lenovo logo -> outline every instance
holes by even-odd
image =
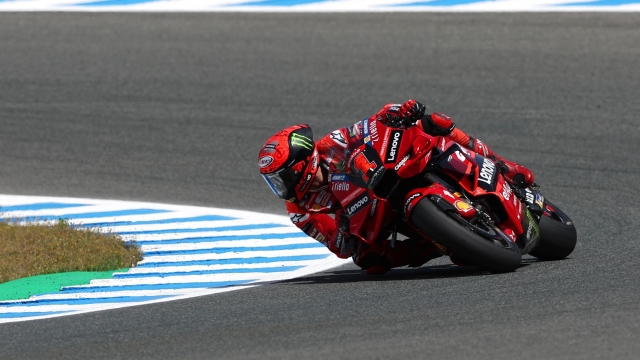
[[[401,140],[402,136],[402,130],[395,130],[391,131],[390,140],[391,143],[387,151],[385,158],[385,163],[391,163],[396,161]]]

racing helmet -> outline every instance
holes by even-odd
[[[299,202],[309,190],[319,168],[319,161],[318,152],[315,146],[312,129],[307,124],[299,124],[280,131],[268,139],[259,152],[258,164],[261,174],[274,193],[280,198],[292,202]]]

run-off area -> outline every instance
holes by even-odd
[[[89,227],[121,235],[125,241],[135,241],[141,248],[144,254],[143,260],[126,272],[116,272],[111,278],[91,280],[90,284],[64,287],[57,292],[38,294],[25,299],[0,302],[0,323],[51,317],[166,301],[230,291],[311,274],[344,264],[345,260],[335,257],[323,245],[308,237],[292,224],[287,217],[242,211],[223,209],[134,202],[64,198],[0,195],[0,209],[4,218],[21,219],[42,222],[66,219],[73,225]]]

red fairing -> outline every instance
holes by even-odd
[[[485,195],[490,194],[499,198],[506,211],[509,216],[503,223],[499,224],[500,227],[509,228],[516,232],[516,235],[520,235],[522,231],[521,223],[523,214],[522,205],[502,176],[499,176],[499,170],[497,164],[493,161],[470,150],[465,149],[458,144],[452,141],[438,142],[443,145],[442,149],[448,149],[453,146],[458,147],[457,151],[453,152],[446,162],[441,163],[442,168],[441,171],[457,181],[463,188],[466,192],[475,197],[479,197]]]
[[[385,123],[388,121],[394,120],[395,118],[399,118],[401,115],[400,111],[403,105],[404,104],[390,103],[387,104],[373,116],[368,120],[376,120]]]

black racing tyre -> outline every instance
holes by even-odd
[[[568,256],[575,248],[577,241],[577,232],[573,223],[567,215],[554,205],[547,201],[547,205],[553,209],[555,214],[551,216],[543,215],[540,220],[539,226],[540,232],[540,240],[538,246],[528,253],[542,260],[559,260]]]
[[[410,221],[421,231],[451,251],[457,258],[469,263],[494,272],[508,272],[516,270],[521,264],[521,254],[518,247],[509,241],[510,245],[506,246],[497,245],[494,241],[482,237],[466,227],[441,210],[428,198],[423,198],[416,206],[411,215]]]

